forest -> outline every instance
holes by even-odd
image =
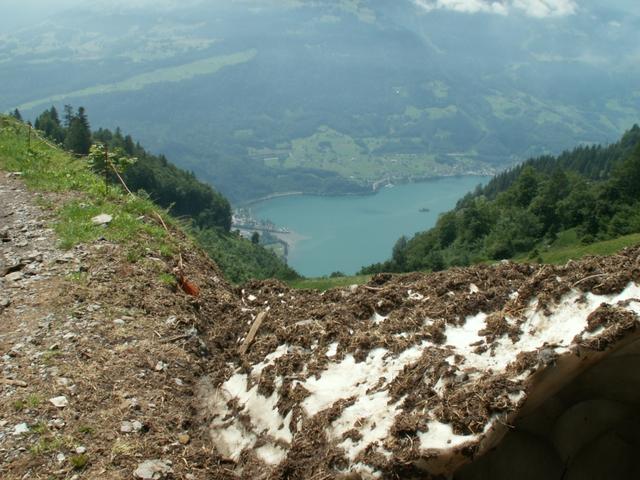
[[[361,274],[369,274],[385,271],[402,272],[421,270],[437,271],[453,266],[464,266],[474,263],[507,259],[524,255],[533,260],[538,258],[539,250],[552,243],[561,232],[573,230],[581,243],[585,244],[617,237],[640,231],[640,127],[635,125],[617,142],[608,146],[596,145],[579,147],[556,156],[544,156],[531,159],[498,175],[487,184],[461,199],[455,209],[441,215],[433,228],[410,239],[402,237],[395,243],[390,260],[362,268]]]
[[[55,107],[45,110],[35,120],[34,127],[55,143],[78,155],[89,155],[93,145],[100,145],[117,158],[131,159],[121,173],[126,184],[133,191],[148,197],[175,216],[183,219],[198,242],[217,263],[231,282],[241,282],[253,278],[270,278],[291,279],[300,277],[273,253],[231,231],[231,209],[229,201],[209,185],[198,180],[194,173],[177,167],[164,156],[151,154],[129,135],[117,128],[113,131],[101,128],[92,132],[87,114],[83,106],[75,110],[67,104],[61,119]],[[117,177],[112,172],[107,175],[110,182],[117,183]],[[17,108],[12,114],[16,119],[23,120]]]

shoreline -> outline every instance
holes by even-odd
[[[311,237],[303,235],[299,233],[294,231],[290,231],[289,233],[273,232],[269,232],[274,236],[287,244],[288,251],[287,256],[287,261],[289,261],[292,254],[295,250],[299,242],[301,241],[310,239]]]
[[[488,173],[481,173],[475,172],[473,173],[460,173],[421,177],[410,177],[388,178],[384,180],[378,180],[367,185],[372,188],[370,192],[339,193],[332,194],[324,193],[316,193],[300,191],[278,192],[262,197],[245,201],[233,206],[233,208],[241,208],[277,198],[293,196],[341,197],[358,196],[364,197],[366,196],[375,195],[382,190],[389,184],[396,185],[403,185],[421,183],[426,183],[433,180],[456,177],[494,177],[498,172]],[[381,182],[386,180],[386,184],[374,189],[373,186]]]

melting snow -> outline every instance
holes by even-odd
[[[422,342],[396,355],[382,348],[372,350],[363,362],[356,362],[352,354],[337,362],[329,363],[319,376],[313,376],[299,382],[310,394],[300,403],[308,418],[331,406],[338,400],[356,397],[355,403],[343,410],[341,414],[327,429],[327,435],[344,449],[348,458],[353,461],[371,444],[383,444],[399,412],[401,402],[391,403],[387,387],[405,367],[417,361],[425,349],[435,347],[429,342]],[[567,351],[576,335],[585,333],[588,316],[602,303],[615,304],[622,301],[631,301],[624,307],[640,315],[640,286],[631,284],[619,295],[597,295],[572,291],[553,307],[551,315],[545,316],[537,300],[532,301],[524,313],[525,320],[521,327],[520,338],[515,342],[505,335],[491,344],[491,348],[483,353],[475,353],[475,343],[486,339],[478,334],[486,325],[487,313],[481,313],[468,317],[463,325],[448,325],[445,330],[446,343],[454,349],[446,361],[454,363],[454,353],[464,358],[459,366],[474,367],[483,371],[490,369],[502,371],[522,352],[535,351],[543,347],[552,348],[557,352]],[[259,395],[257,384],[249,388],[249,377],[245,374],[236,373],[224,383],[210,402],[216,414],[212,423],[212,438],[218,451],[232,460],[237,460],[243,449],[254,447],[258,437],[264,434],[273,441],[260,446],[254,452],[268,465],[278,465],[286,456],[285,446],[293,441],[289,427],[292,411],[284,419],[277,410],[278,396],[277,391],[284,379],[275,378],[276,388],[270,398]],[[477,441],[482,434],[465,436],[455,434],[451,426],[434,420],[428,423],[428,431],[418,433],[421,450],[448,449]],[[292,347],[286,344],[280,346],[252,368],[251,376],[255,378],[268,366],[291,351]],[[231,416],[226,404],[234,398],[246,415],[251,419],[251,432],[247,430],[235,417]],[[380,475],[364,464],[352,464],[349,471],[362,473],[366,478],[375,478]],[[356,428],[362,437],[359,441],[342,438],[343,433]],[[335,342],[329,345],[325,354],[330,360],[336,356],[339,345]],[[375,312],[370,321],[378,325],[387,318]],[[414,300],[425,299],[421,294],[408,290],[408,297]],[[524,391],[510,395],[511,401],[518,402],[524,397]],[[480,290],[472,283],[468,290],[474,294]],[[385,455],[390,454],[378,445],[376,451]],[[438,381],[436,389],[444,389],[444,382]],[[493,425],[491,420],[485,428],[485,432]],[[515,320],[506,318],[512,326]],[[515,291],[510,297],[518,297]]]

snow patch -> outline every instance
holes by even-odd
[[[303,401],[302,405],[307,415],[311,416],[333,405],[336,401],[353,396],[365,396],[367,391],[371,386],[376,384],[381,377],[385,377],[386,383],[392,381],[402,369],[406,365],[419,359],[426,345],[425,343],[406,350],[398,356],[391,355],[386,349],[380,348],[372,350],[363,362],[357,363],[352,355],[347,355],[341,362],[329,364],[327,368],[318,378],[312,377],[301,383],[311,394]]]
[[[388,317],[387,316],[383,316],[379,314],[376,312],[374,312],[374,313],[370,320],[373,324],[378,325],[385,321]]]
[[[269,465],[277,465],[281,463],[286,457],[286,452],[281,448],[277,446],[271,444],[267,444],[263,446],[256,449],[255,452],[259,458]]]
[[[389,396],[387,391],[381,391],[367,396],[361,397],[351,406],[345,409],[340,417],[333,422],[330,437],[338,440],[346,432],[356,427],[363,437],[356,442],[348,438],[338,446],[344,449],[348,458],[352,461],[371,443],[383,440],[388,434],[399,410],[398,403],[389,406]]]

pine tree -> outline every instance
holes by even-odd
[[[74,118],[73,107],[68,104],[64,106],[64,124],[65,128],[69,128],[72,120]]]
[[[41,131],[49,138],[58,143],[62,143],[65,138],[65,132],[60,122],[57,111],[54,106],[50,110],[46,110],[35,119],[35,128]]]
[[[23,120],[22,116],[19,110],[16,108],[11,114],[11,116],[18,120],[22,122]]]
[[[78,113],[71,118],[64,142],[64,145],[66,149],[78,154],[87,155],[89,152],[92,142],[91,132],[88,120],[85,111],[84,107],[79,107]]]

